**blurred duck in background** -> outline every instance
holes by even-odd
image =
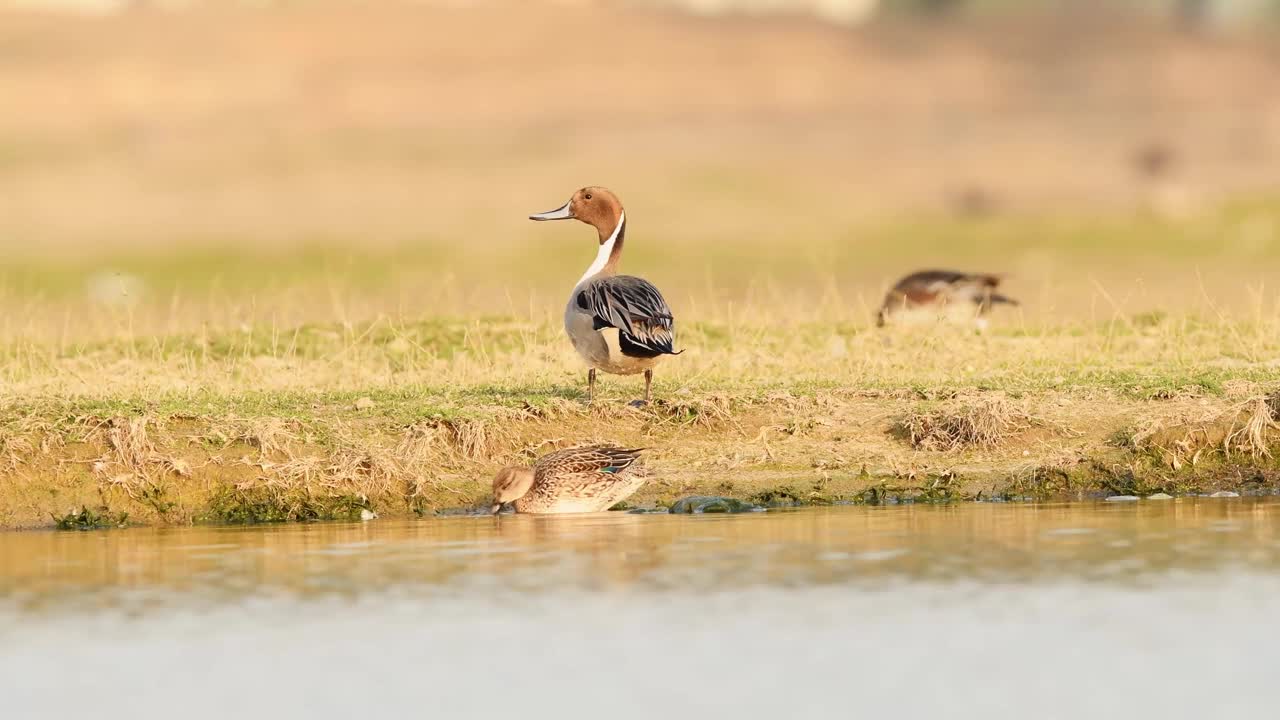
[[[949,319],[976,322],[980,329],[986,327],[987,321],[985,316],[993,305],[1002,304],[1017,306],[1017,301],[996,291],[1001,279],[997,274],[973,274],[947,270],[926,270],[913,273],[902,278],[888,291],[877,314],[877,326],[883,327],[890,322]]]

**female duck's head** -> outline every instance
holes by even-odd
[[[513,466],[504,468],[498,472],[493,481],[493,503],[490,509],[491,513],[495,514],[499,512],[504,504],[517,500],[528,493],[534,483],[534,474],[533,469]]]

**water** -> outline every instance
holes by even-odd
[[[1280,662],[1280,501],[1244,498],[1107,504],[840,507],[722,516],[635,515],[463,517],[420,521],[241,528],[141,529],[95,533],[13,533],[0,535],[0,705],[5,718],[433,717],[568,716],[842,717],[872,713],[889,717],[1074,718],[1274,717],[1273,675]]]

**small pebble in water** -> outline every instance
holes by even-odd
[[[1208,496],[1214,498],[1235,498],[1240,497],[1238,493],[1231,491],[1217,491]]]
[[[1132,495],[1118,495],[1114,496],[1110,496],[1106,498],[1106,502],[1127,502],[1139,500],[1139,497]]]
[[[1146,499],[1151,500],[1169,500],[1174,498],[1170,495],[1165,493],[1156,493],[1148,496]]]

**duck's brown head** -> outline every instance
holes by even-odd
[[[504,468],[498,472],[493,481],[493,503],[490,509],[491,513],[495,514],[499,512],[504,504],[519,499],[529,492],[534,480],[534,472],[529,468],[512,466]]]
[[[569,201],[559,208],[529,216],[531,220],[540,221],[570,219],[576,219],[597,228],[602,245],[611,236],[623,218],[623,208],[617,197],[606,188],[595,186],[582,188],[573,194]]]

